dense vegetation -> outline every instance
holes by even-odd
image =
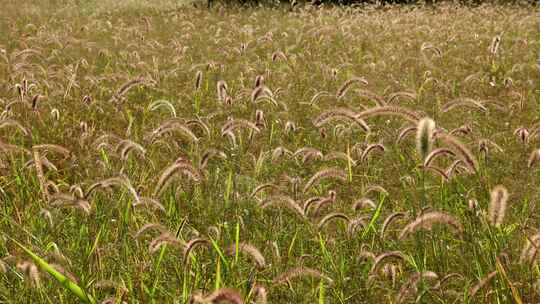
[[[3,3],[0,22],[0,303],[71,303],[80,301],[103,303],[180,303],[191,302],[279,303],[536,303],[540,298],[540,271],[536,259],[539,246],[540,122],[540,12],[538,8],[483,5],[475,8],[446,5],[431,7],[316,8],[311,6],[248,8],[217,6],[210,10],[179,5],[177,1],[130,1],[117,2],[23,1]]]
[[[313,5],[317,6],[326,5],[335,5],[356,6],[356,7],[368,5],[372,6],[375,5],[381,6],[392,5],[418,5],[431,6],[437,4],[456,4],[470,6],[475,6],[487,4],[502,5],[520,5],[525,6],[532,5],[536,5],[538,1],[534,0],[308,0],[310,1],[303,0],[291,0],[293,1],[285,0],[211,0],[206,3],[210,6],[216,2],[229,5],[257,6],[259,5],[282,6],[285,4],[291,4],[292,6],[301,5]]]

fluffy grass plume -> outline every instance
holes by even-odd
[[[421,156],[421,159],[425,160],[427,155],[431,152],[432,147],[433,143],[433,134],[435,130],[435,124],[434,120],[428,117],[424,117],[418,122],[416,138],[416,146],[418,154]]]
[[[331,221],[333,221],[339,219],[343,220],[344,221],[348,224],[350,221],[349,217],[346,215],[342,213],[336,212],[328,214],[320,220],[318,224],[318,228],[321,229]]]
[[[396,303],[401,303],[408,297],[412,295],[416,295],[418,291],[418,285],[421,281],[436,280],[440,277],[435,272],[429,271],[424,271],[422,272],[418,272],[414,274],[404,283],[396,297]]]
[[[429,167],[435,159],[441,156],[446,155],[455,156],[455,154],[452,150],[445,148],[438,148],[434,149],[430,152],[424,158],[424,165],[425,167]]]
[[[470,297],[474,297],[478,292],[480,290],[488,284],[492,279],[496,277],[497,273],[497,271],[492,271],[485,277],[480,280],[468,290],[468,294]]]
[[[498,185],[492,189],[490,196],[490,200],[488,212],[490,224],[497,227],[501,225],[503,222],[506,214],[507,204],[508,199],[509,195],[507,190],[504,186]]]
[[[368,85],[368,81],[365,78],[361,77],[354,77],[343,83],[343,84],[338,90],[336,94],[336,97],[339,99],[343,98],[352,85],[359,83],[361,83],[365,85]]]
[[[329,110],[321,114],[316,118],[315,118],[313,122],[316,127],[321,127],[331,121],[338,119],[346,119],[356,123],[359,126],[366,132],[370,132],[370,129],[366,122],[359,118],[358,119],[358,114],[351,110],[346,108],[338,108]]]
[[[532,168],[540,158],[540,149],[534,149],[536,150],[532,151],[529,157],[528,162],[527,164],[528,168]]]
[[[453,150],[468,167],[472,172],[478,172],[479,168],[478,162],[476,158],[469,148],[465,146],[462,142],[455,137],[448,134],[440,133],[435,136],[440,139],[449,146],[449,148]]]
[[[266,260],[263,255],[260,251],[259,249],[252,245],[244,242],[242,242],[238,244],[238,250],[250,256],[259,268],[263,268],[267,266]],[[236,244],[233,244],[227,249],[227,253],[233,255],[237,254],[236,253],[236,248],[237,248]]]
[[[192,295],[187,303],[194,304],[198,303],[200,304],[204,304],[208,303],[215,304],[221,303],[242,304],[244,303],[243,297],[235,290],[228,288],[221,288],[206,296],[203,296],[199,294]]]
[[[540,248],[540,233],[537,233],[530,237],[527,237],[527,240],[525,245],[522,250],[520,257],[520,262],[530,264],[536,259],[538,252]]]
[[[400,117],[412,123],[417,124],[421,118],[419,114],[412,110],[403,107],[395,106],[381,106],[375,107],[358,113],[357,118],[360,119],[364,119],[372,117],[389,115],[390,116],[395,116]]]
[[[430,230],[436,224],[441,224],[446,225],[450,227],[455,231],[460,232],[463,230],[462,226],[458,220],[454,217],[446,213],[435,211],[431,211],[419,216],[413,221],[403,228],[398,239],[402,239],[409,234],[414,232],[420,229],[426,229]]]
[[[331,168],[327,169],[323,169],[315,173],[306,183],[303,189],[304,194],[305,193],[313,186],[321,180],[324,179],[333,178],[345,181],[347,180],[347,175],[345,171],[337,168]]]

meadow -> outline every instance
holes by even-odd
[[[538,303],[540,299],[540,270],[537,259],[540,236],[540,14],[539,7],[482,5],[468,8],[459,5],[362,7],[264,6],[260,7],[181,5],[176,1],[52,1],[3,1],[0,26],[0,303],[477,303]]]

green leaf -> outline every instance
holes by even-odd
[[[52,276],[66,289],[76,296],[85,303],[96,304],[95,300],[88,294],[78,285],[74,282],[58,271],[44,260],[16,240],[10,238],[13,242],[29,255],[36,264],[41,268]]]

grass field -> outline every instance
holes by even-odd
[[[483,5],[475,8],[444,5],[428,8],[410,6],[360,9],[323,7],[240,8],[179,6],[176,1],[9,1],[2,4],[0,27],[0,303],[217,303],[221,300],[237,303],[534,303],[540,302],[540,269],[536,261],[540,240],[540,39],[540,8]]]

